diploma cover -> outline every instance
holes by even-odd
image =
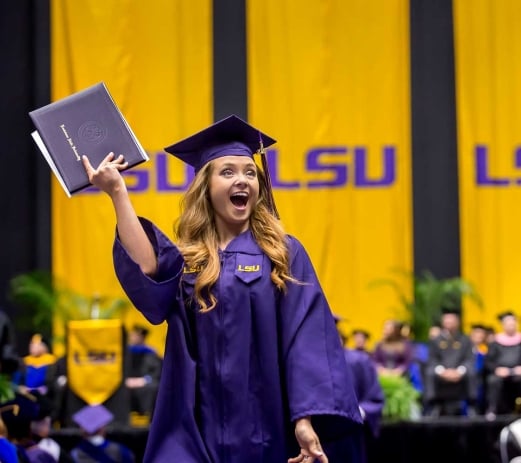
[[[148,156],[129,126],[110,94],[105,84],[102,82],[28,113],[37,129],[31,134],[42,154],[68,196],[81,191],[91,185],[81,160],[81,155],[86,155],[95,169],[111,151],[117,156],[123,154],[129,168],[148,160]]]

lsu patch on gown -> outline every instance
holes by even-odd
[[[220,255],[221,275],[213,290],[218,300],[217,306],[209,313],[200,313],[191,298],[198,269],[186,268],[182,257],[175,245],[149,221],[140,219],[158,257],[158,271],[153,280],[144,275],[116,238],[113,251],[116,273],[122,286],[133,303],[152,324],[159,324],[166,321],[168,325],[163,367],[157,400],[144,459],[145,463],[169,463],[174,460],[185,463],[281,463],[298,454],[292,421],[312,414],[312,423],[327,454],[329,442],[344,442],[345,453],[329,461],[357,463],[361,417],[334,321],[306,251],[296,239],[288,237],[292,275],[303,284],[289,283],[286,294],[276,290],[270,279],[271,264],[248,230],[235,238]]]

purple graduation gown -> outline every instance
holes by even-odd
[[[167,322],[167,335],[161,380],[144,459],[145,463],[169,463],[174,460],[186,463],[281,463],[298,453],[292,421],[312,414],[312,423],[327,453],[327,440],[347,442],[346,454],[330,461],[357,463],[357,437],[349,444],[350,435],[357,435],[361,416],[333,318],[307,253],[296,239],[288,236],[292,275],[304,284],[289,284],[286,294],[276,290],[270,279],[271,264],[248,230],[235,238],[220,255],[221,263],[220,277],[213,290],[219,304],[209,313],[200,313],[191,300],[197,269],[187,268],[177,247],[158,229],[145,219],[140,219],[158,257],[158,271],[153,280],[143,274],[116,237],[113,252],[116,274],[128,297],[152,324]]]
[[[345,349],[344,352],[347,363],[351,370],[354,383],[354,388],[359,402],[359,406],[364,410],[365,416],[364,420],[375,438],[379,435],[380,426],[384,404],[384,394],[378,379],[377,371],[371,358],[368,353],[352,349]]]

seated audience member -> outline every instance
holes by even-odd
[[[124,383],[130,392],[130,411],[143,415],[151,415],[154,407],[162,366],[162,360],[153,348],[152,348],[145,343],[149,331],[144,327],[135,325],[129,333],[128,339],[129,371]]]
[[[394,320],[387,320],[384,324],[382,340],[376,344],[373,354],[373,360],[379,375],[396,376],[403,376],[408,374],[412,359],[412,346],[410,342],[402,333],[402,324]]]
[[[16,446],[18,457],[20,462],[37,463],[57,463],[57,461],[50,453],[38,446],[32,436],[31,427],[32,421],[39,419],[40,405],[36,396],[29,394],[23,394],[17,393],[14,399],[8,401],[3,404],[0,410],[5,410],[1,414],[2,419],[6,426],[9,440]],[[6,407],[11,405],[14,407]]]
[[[473,353],[475,360],[475,366],[477,386],[477,406],[481,414],[485,409],[485,361],[488,350],[488,346],[486,342],[487,336],[486,326],[477,323],[471,325],[471,329],[469,335],[472,345]]]
[[[106,426],[113,421],[114,417],[110,411],[102,405],[96,405],[94,406],[86,406],[72,416],[72,420],[82,429],[82,438],[78,445],[72,449],[71,455],[75,463],[91,463],[102,462],[133,463],[136,459],[132,451],[124,445],[106,438]]]
[[[496,331],[495,333],[495,328],[492,326],[486,326],[486,341],[487,345],[490,345],[495,339]]]
[[[430,326],[428,333],[428,338],[429,340],[433,340],[437,338],[441,333],[442,329],[440,325],[436,323]]]
[[[1,418],[1,413],[9,411],[13,411],[18,406],[12,405],[8,405],[0,407],[0,462],[5,463],[19,463],[17,449],[15,445],[9,441],[8,437],[8,433],[5,424]]]
[[[465,414],[472,416],[476,414],[475,405],[476,407],[477,389],[474,356],[472,350],[472,345],[469,337],[462,333],[460,329],[460,314],[458,310],[447,309],[442,312],[441,323],[441,334],[431,341],[429,347],[429,355],[424,384],[424,401],[429,415],[434,416],[442,414],[450,415],[459,414]]]
[[[52,455],[55,460],[59,463],[73,463],[73,461],[69,454],[55,440],[50,437],[52,426],[52,417],[51,419],[53,404],[46,395],[39,395],[37,392],[33,393],[36,398],[39,405],[39,412],[35,418],[31,423],[31,435],[32,439],[37,445],[48,453]]]
[[[495,341],[490,344],[485,364],[487,375],[487,418],[493,419],[497,413],[513,412],[515,399],[521,395],[521,334],[518,330],[518,323],[517,316],[513,313],[509,311],[499,315],[502,327],[502,331],[495,336]]]
[[[351,337],[353,341],[353,349],[368,352],[367,344],[370,338],[370,333],[365,330],[361,329],[354,329],[352,332]]]
[[[31,392],[36,390],[42,394],[47,394],[52,383],[56,361],[56,357],[50,352],[48,343],[40,334],[36,334],[31,337],[29,345],[29,354],[23,358],[23,364],[20,371],[14,377],[14,381],[18,386],[21,393]]]

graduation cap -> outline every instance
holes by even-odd
[[[173,155],[193,167],[196,173],[210,161],[226,156],[246,156],[252,159],[255,153],[260,154],[268,193],[268,206],[273,214],[278,218],[277,212],[272,194],[271,182],[265,153],[265,149],[275,143],[274,139],[263,133],[235,115],[230,115],[193,135],[165,148],[165,151]]]
[[[480,323],[475,323],[471,325],[471,329],[474,330],[481,330],[486,331],[487,329],[488,328],[484,325]]]
[[[145,337],[149,334],[149,330],[145,327],[141,325],[137,324],[134,324],[131,330],[137,333],[143,337]]]
[[[368,339],[370,338],[370,334],[368,331],[361,329],[355,329],[352,331],[352,335],[356,335],[359,334]]]
[[[505,311],[503,312],[502,312],[497,315],[497,319],[502,322],[505,318],[510,317],[517,318],[516,314],[511,311]]]
[[[87,405],[81,409],[72,416],[73,421],[85,431],[89,434],[94,434],[94,433],[108,424],[114,419],[114,416],[107,408],[100,404],[101,405]]]
[[[448,307],[443,307],[441,310],[441,314],[444,315],[449,315],[449,314],[461,316],[461,310],[460,308]]]
[[[11,438],[18,438],[29,437],[30,433],[31,422],[40,419],[40,404],[36,396],[29,394],[16,393],[14,398],[1,404],[0,409],[1,418],[6,427]]]

